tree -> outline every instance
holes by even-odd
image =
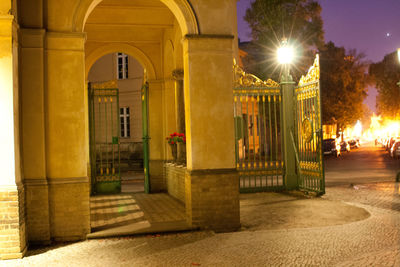
[[[264,79],[268,77],[279,78],[279,74],[277,69],[275,53],[282,40],[287,39],[289,44],[296,47],[296,53],[299,54],[299,59],[296,64],[297,69],[294,70],[294,74],[298,79],[312,63],[313,58],[310,54],[310,50],[323,46],[324,41],[323,22],[321,16],[321,7],[317,1],[309,0],[255,0],[246,12],[245,19],[249,24],[252,31],[252,38],[253,40],[246,51],[249,53],[249,59],[245,66],[246,70],[255,74]]]
[[[400,93],[399,88],[396,83],[400,80],[400,65],[397,58],[396,52],[392,52],[394,53],[387,54],[381,62],[375,63],[370,65],[369,69],[369,73],[372,79],[375,84],[378,91],[377,102],[377,110],[382,116],[388,117],[395,118],[400,111]]]
[[[343,130],[349,125],[353,125],[357,120],[362,119],[365,112],[364,100],[367,95],[366,89],[369,83],[369,79],[366,73],[369,64],[364,59],[365,55],[356,53],[356,50],[351,50],[348,52],[342,47],[336,47],[333,42],[328,42],[320,51],[320,65],[321,73],[320,77],[322,116],[323,124],[329,124],[338,123],[338,128]]]

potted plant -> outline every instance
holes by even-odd
[[[173,158],[173,159],[176,163],[177,161],[181,162],[186,160],[186,138],[184,133],[177,133],[175,132],[171,134],[166,138],[169,145],[170,145]],[[179,150],[178,148],[179,145]]]

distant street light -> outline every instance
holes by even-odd
[[[397,49],[397,54],[399,62],[400,65],[400,48]],[[400,80],[397,84],[400,88]]]

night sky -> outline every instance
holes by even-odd
[[[324,21],[325,41],[332,41],[338,46],[343,46],[347,49],[355,49],[366,54],[366,59],[375,62],[382,60],[385,55],[394,51],[400,46],[400,0],[319,0],[322,7],[322,17]],[[238,13],[238,29],[240,41],[247,41],[251,39],[250,35],[251,31],[243,18],[246,10],[250,5],[253,0],[240,0],[237,5]],[[370,87],[365,103],[374,111],[375,107],[376,90]]]

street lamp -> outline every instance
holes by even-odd
[[[289,46],[285,43],[284,42],[282,46],[278,48],[277,52],[278,62],[281,64],[290,64],[292,61],[294,57],[294,52],[293,48]]]
[[[290,76],[290,71],[289,66],[292,62],[294,58],[294,51],[293,47],[289,46],[286,40],[284,40],[279,48],[278,47],[277,54],[277,59],[280,64],[283,65],[283,74],[281,78],[281,82],[285,82],[292,81],[292,79]]]

